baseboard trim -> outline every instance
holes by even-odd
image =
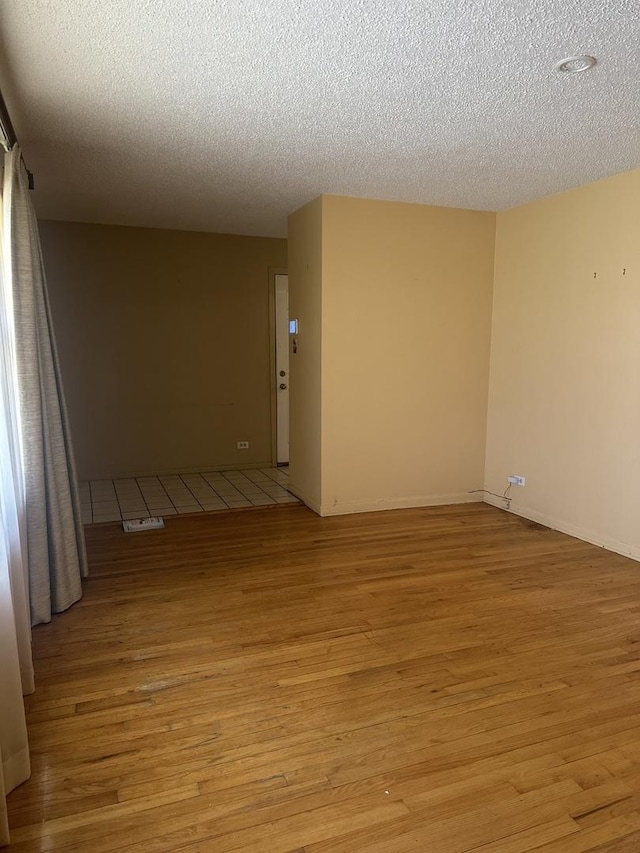
[[[290,482],[289,483],[286,488],[290,492],[301,501],[310,509],[318,515],[322,515],[320,504],[317,503],[304,494],[304,492],[295,485]]]
[[[592,531],[552,517],[531,508],[511,505],[508,510],[500,499],[485,495],[484,501],[489,504],[499,509],[541,524],[545,526],[626,557],[640,561],[640,547],[604,536]]]
[[[481,496],[465,492],[441,495],[417,496],[383,499],[372,501],[353,501],[321,506],[319,515],[328,516],[380,511],[399,509],[469,503],[483,501]]]
[[[154,476],[169,476],[179,474],[187,474],[207,472],[222,472],[232,470],[250,470],[275,467],[272,461],[267,462],[260,462],[217,464],[202,465],[195,467],[186,466],[177,468],[163,468],[160,472],[157,468],[153,470],[139,469],[134,473],[119,473],[115,474],[86,477],[78,477],[79,482],[84,482],[92,480],[106,480],[127,479]]]

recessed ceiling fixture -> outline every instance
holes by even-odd
[[[557,64],[556,68],[559,72],[568,73],[576,73],[588,70],[596,64],[597,60],[595,57],[588,55],[579,55],[566,58]]]

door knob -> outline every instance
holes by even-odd
[[[279,387],[281,391],[282,390],[286,390],[287,386],[285,383],[280,383]]]

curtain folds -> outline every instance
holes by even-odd
[[[13,297],[10,279],[7,273],[4,233],[6,215],[4,204],[0,208],[0,307],[0,845],[10,843],[5,800],[6,794],[30,776],[30,766],[23,694],[33,690],[33,671],[31,655],[31,632],[27,578],[26,513],[22,446],[20,428],[15,340],[13,324]]]
[[[22,436],[25,449],[25,486],[27,505],[27,537],[29,560],[29,588],[32,624],[50,621],[52,613],[63,611],[82,596],[81,578],[88,574],[76,474],[67,415],[44,275],[36,217],[29,195],[27,178],[18,147],[14,146],[5,163],[5,208],[8,212],[7,230],[13,290],[13,311]]]
[[[66,609],[82,596],[81,578],[87,574],[87,568],[76,475],[43,268],[36,219],[19,150],[16,145],[5,157],[0,226],[0,846],[10,843],[5,796],[31,775],[23,695],[34,690],[31,650],[31,625],[50,621],[52,613]]]

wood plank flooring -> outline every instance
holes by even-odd
[[[480,504],[319,519],[301,505],[167,519],[166,530],[124,535],[115,524],[88,529],[91,572],[82,602],[33,632],[38,692],[27,699],[34,777],[9,797],[13,853],[38,851],[250,853],[492,853],[636,853],[640,848],[640,564]]]

